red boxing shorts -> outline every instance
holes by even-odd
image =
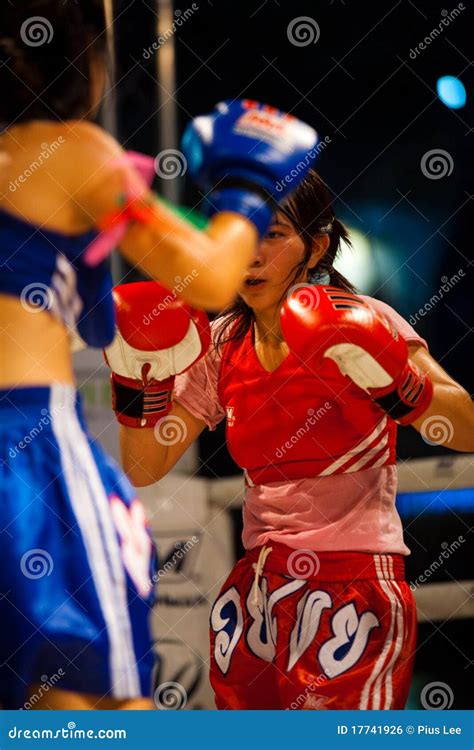
[[[250,551],[237,564],[222,589],[211,611],[211,681],[219,709],[403,709],[409,692],[416,642],[416,609],[411,590],[404,579],[404,561],[401,555],[342,552],[316,553],[310,550],[293,550],[282,544],[269,542],[267,546]]]

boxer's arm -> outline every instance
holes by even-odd
[[[166,286],[172,289],[177,285],[176,279],[190,279],[189,283],[180,285],[180,296],[194,306],[217,312],[229,304],[236,295],[245,272],[253,257],[257,241],[257,232],[253,224],[245,218],[231,212],[218,214],[211,219],[205,232],[198,231],[177,216],[153,198],[153,202],[163,228],[158,230],[152,226],[131,225],[120,245],[121,252],[132,266],[138,266],[151,277],[162,282]]]
[[[433,395],[431,403],[419,418],[412,423],[414,428],[427,440],[454,450],[464,452],[474,452],[474,404],[470,396],[461,385],[451,378],[422,345],[409,345],[410,359],[424,372],[428,374],[433,386]]]
[[[255,251],[258,235],[253,222],[236,213],[221,213],[212,218],[205,232],[197,230],[166,207],[145,184],[133,168],[125,163],[117,164],[118,160],[123,160],[124,151],[113,138],[99,127],[87,123],[75,127],[75,138],[65,146],[65,163],[69,168],[67,172],[67,192],[71,195],[73,206],[84,225],[84,231],[98,225],[102,218],[118,210],[122,204],[126,185],[137,184],[142,196],[137,203],[152,208],[157,221],[147,224],[131,223],[120,245],[120,249],[130,264],[138,267],[151,277],[171,289],[177,286],[176,276],[189,281],[180,285],[180,296],[194,306],[217,311],[226,306],[234,297]]]
[[[205,422],[194,417],[184,406],[175,402],[170,412],[155,428],[136,429],[120,425],[120,446],[122,466],[133,485],[137,487],[146,486],[157,482],[167,474],[197,438],[206,426]],[[182,435],[183,440],[176,443],[167,445],[165,437],[167,428],[173,431],[173,424],[177,434]]]

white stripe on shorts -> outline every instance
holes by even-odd
[[[391,587],[394,592],[396,597],[398,597],[397,604],[397,636],[393,653],[388,669],[385,691],[385,700],[384,709],[391,709],[392,697],[392,674],[394,665],[400,654],[403,645],[405,624],[403,614],[403,599],[401,591],[396,581],[390,581],[387,585]]]
[[[386,638],[381,652],[376,661],[371,674],[366,682],[362,691],[359,709],[365,710],[369,708],[370,698],[370,691],[375,682],[383,677],[385,662],[392,646],[395,624],[397,604],[396,598],[385,582],[385,564],[380,555],[374,554],[374,563],[379,581],[382,588],[389,598],[390,604],[390,623]],[[380,682],[374,686],[374,691],[372,694],[372,708],[378,708],[380,704]]]
[[[109,661],[112,696],[118,698],[136,697],[141,694],[140,683],[133,644],[132,630],[128,610],[125,575],[119,545],[110,510],[109,502],[87,438],[81,426],[75,408],[75,391],[69,387],[55,385],[51,388],[50,409],[52,420],[52,429],[59,446],[63,472],[72,507],[80,529],[97,594],[106,626],[109,642]],[[90,693],[95,691],[92,683]]]
[[[386,710],[391,708],[393,693],[393,687],[392,676],[394,664],[400,653],[403,642],[403,613],[400,589],[397,593],[393,587],[393,582],[389,579],[393,579],[393,562],[390,555],[381,555],[382,565],[385,577],[389,581],[380,581],[380,585],[391,601],[395,603],[396,633],[392,654],[388,662],[379,674],[375,683],[373,695],[373,709],[378,711],[381,707],[381,700],[382,690],[385,689],[385,699],[383,708]]]

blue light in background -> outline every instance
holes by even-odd
[[[474,488],[462,488],[458,489],[429,490],[425,492],[412,492],[398,493],[396,501],[397,508],[402,518],[415,517],[421,514],[430,515],[442,515],[450,513],[452,511],[459,513],[474,513]]]
[[[436,85],[439,98],[448,108],[457,109],[462,108],[466,102],[466,91],[462,82],[454,76],[441,76],[438,80]]]

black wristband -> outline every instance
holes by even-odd
[[[388,413],[391,418],[397,421],[414,411],[415,406],[424,386],[424,382],[422,380],[413,396],[414,404],[408,404],[400,398],[400,396],[396,390],[382,397],[374,399],[384,411]]]
[[[166,410],[171,400],[172,392],[169,388],[157,389],[138,389],[127,386],[115,378],[113,380],[114,404],[114,410],[125,417],[140,419],[146,418]]]
[[[115,379],[113,381],[114,403],[114,410],[125,416],[139,419],[143,417],[144,390],[132,388],[121,383]]]

